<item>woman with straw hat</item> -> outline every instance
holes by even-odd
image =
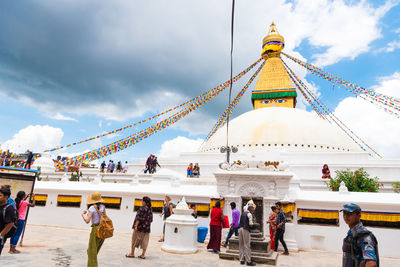
[[[91,207],[87,210],[82,211],[82,219],[88,224],[91,220],[92,224],[92,229],[90,234],[89,243],[87,251],[88,257],[88,262],[87,267],[97,267],[98,265],[97,259],[97,255],[105,239],[98,238],[96,234],[100,221],[100,215],[98,211],[105,214],[105,207],[102,203],[104,202],[99,192],[94,192],[88,196],[87,201],[87,205]]]

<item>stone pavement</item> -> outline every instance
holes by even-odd
[[[3,250],[3,254],[0,257],[0,266],[6,266],[49,267],[86,266],[87,257],[86,251],[90,230],[89,225],[87,230],[79,230],[75,229],[28,225],[26,230],[23,247],[18,247],[22,254],[8,254],[9,246],[9,240]],[[195,254],[185,255],[168,253],[161,251],[161,247],[162,243],[157,242],[160,236],[151,236],[150,242],[145,261],[139,258],[129,259],[123,256],[130,251],[130,246],[131,234],[117,234],[112,238],[106,240],[99,254],[99,266],[113,267],[128,266],[155,266],[159,267],[166,266],[215,266],[228,267],[241,266],[238,261],[220,260],[218,256],[207,251],[204,244],[199,243],[199,251]],[[341,255],[327,252],[309,251],[311,252],[303,252],[293,253],[289,256],[279,256],[277,266],[314,267],[341,267]],[[400,259],[396,259],[384,258],[380,266],[391,267],[400,266]],[[138,249],[136,255],[140,255]]]

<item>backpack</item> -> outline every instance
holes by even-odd
[[[103,239],[109,238],[113,236],[113,230],[114,232],[113,224],[112,220],[103,212],[103,213],[99,211],[96,205],[94,205],[95,208],[98,213],[99,213],[100,217],[100,221],[99,226],[97,230],[96,235],[98,238]]]
[[[12,207],[14,214],[15,217],[13,226],[12,227],[9,232],[5,235],[5,238],[13,237],[15,234],[17,229],[19,217],[19,213],[18,212],[12,205],[8,204],[3,208],[2,212],[3,220],[4,223],[6,215],[6,211],[9,206]]]

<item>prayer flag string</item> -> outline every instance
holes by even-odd
[[[358,136],[348,127],[324,104],[318,98],[301,80],[281,58],[284,65],[286,71],[289,76],[296,86],[307,100],[312,106],[317,113],[331,123],[333,122],[348,136],[364,151],[366,151],[365,146],[373,152],[373,153],[382,158],[383,157],[379,154],[370,146],[362,139]],[[355,140],[358,139],[359,141]],[[362,144],[358,143],[361,142]]]
[[[392,115],[400,119],[400,99],[390,96],[375,92],[375,91],[363,88],[331,74],[326,72],[319,68],[309,63],[304,62],[287,54],[282,52],[283,55],[292,60],[301,66],[305,68],[318,77],[322,78],[334,84],[343,85],[348,91],[365,100],[375,105],[379,108]]]
[[[229,86],[230,80],[212,90],[211,90],[206,94],[204,94],[188,106],[180,111],[161,121],[145,129],[110,144],[88,152],[56,163],[56,169],[62,169],[67,166],[75,166],[80,165],[84,162],[89,162],[115,153],[125,149],[147,138],[173,124],[180,120],[218,95],[220,93]],[[232,79],[234,82],[240,78],[253,68],[261,59],[240,73]]]
[[[249,80],[246,85],[242,88],[229,106],[224,112],[208,134],[206,139],[205,140],[205,141],[209,140],[210,137],[213,136],[218,129],[226,124],[228,112],[230,116],[242,97],[263,67],[265,63],[265,61],[264,61]]]
[[[166,114],[170,112],[178,109],[206,95],[214,92],[218,88],[222,86],[223,85],[220,85],[216,87],[207,91],[202,94],[187,101],[179,105],[173,107],[160,113],[153,116],[132,124],[123,127],[103,134],[95,136],[76,142],[46,150],[43,152],[50,152],[59,150],[63,148],[67,148],[76,145],[91,141],[109,135],[125,130],[131,128],[140,124],[154,119]],[[235,82],[255,66],[263,59],[261,58],[260,58],[245,70],[237,75],[231,80]],[[230,84],[230,80],[226,82],[223,84],[227,83]]]

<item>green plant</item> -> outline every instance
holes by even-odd
[[[329,182],[326,183],[329,189],[333,191],[338,191],[342,181],[344,182],[349,191],[356,192],[378,192],[379,188],[383,186],[379,181],[378,177],[370,178],[370,176],[362,167],[354,172],[349,169],[344,170],[336,171],[336,178],[330,178]]]
[[[80,172],[77,170],[73,172],[71,172],[71,176],[69,180],[70,181],[79,181],[82,176],[82,172]]]
[[[41,181],[43,179],[40,177],[41,171],[41,167],[37,167],[38,172],[35,174],[36,178],[37,181]]]
[[[393,189],[396,193],[400,193],[400,182],[393,182],[392,185]]]

